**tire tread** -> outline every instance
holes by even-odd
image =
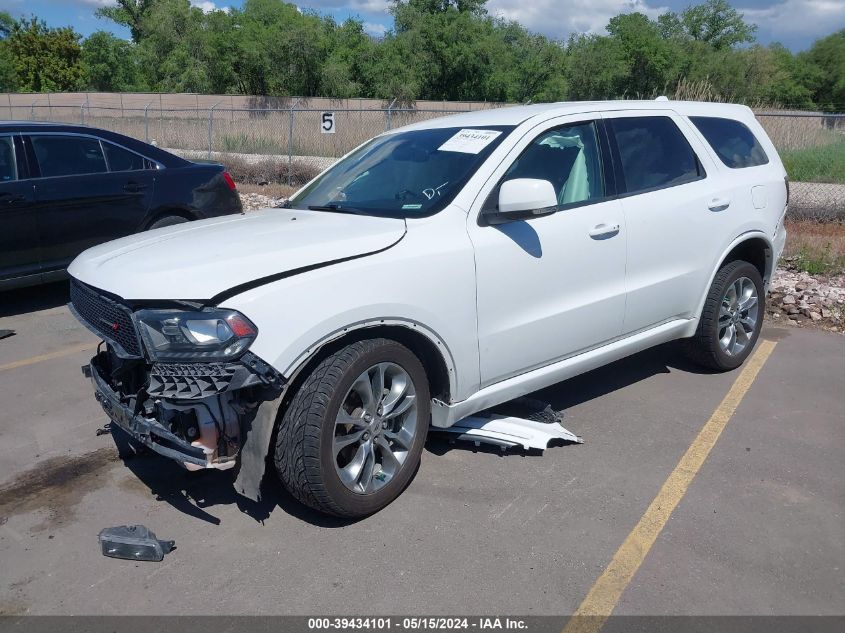
[[[397,344],[386,339],[369,339],[353,343],[328,356],[320,362],[302,384],[291,401],[280,422],[274,456],[276,468],[284,486],[294,497],[307,506],[324,513],[344,517],[352,515],[333,501],[324,484],[320,470],[319,440],[332,396],[349,368],[358,360],[386,344]]]
[[[717,273],[712,283],[705,302],[696,332],[693,337],[683,340],[685,355],[693,362],[706,368],[724,372],[726,368],[720,360],[718,353],[718,338],[711,335],[718,322],[720,305],[726,281],[739,269],[754,265],[744,260],[734,260],[724,265]],[[760,319],[763,320],[765,298],[762,294],[759,298],[760,304]]]

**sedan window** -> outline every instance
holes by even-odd
[[[17,173],[14,154],[13,139],[7,136],[5,137],[0,137],[0,181],[6,182],[16,180],[17,178]]]
[[[147,168],[147,161],[141,156],[132,152],[107,142],[103,142],[103,146],[108,163],[109,171],[112,172],[142,170]]]
[[[99,140],[90,138],[73,136],[56,136],[32,136],[32,145],[43,177],[104,173],[108,171]]]

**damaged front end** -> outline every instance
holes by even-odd
[[[228,311],[192,306],[187,309],[170,308],[166,310],[135,309],[116,298],[72,279],[71,290],[71,309],[81,322],[104,339],[106,344],[83,370],[93,383],[96,398],[113,423],[137,442],[155,452],[180,462],[189,470],[210,469],[227,470],[234,467],[262,405],[277,400],[284,389],[284,378],[269,365],[247,350],[258,331],[244,316]]]

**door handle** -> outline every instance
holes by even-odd
[[[136,193],[145,190],[148,186],[139,183],[133,182],[128,182],[123,188],[123,190],[129,193]]]
[[[731,202],[730,199],[718,197],[711,200],[708,206],[709,210],[716,212],[722,211],[728,208]]]
[[[603,223],[597,225],[591,230],[589,232],[590,237],[597,240],[606,239],[610,238],[616,235],[620,232],[620,225],[618,224],[610,225]]]

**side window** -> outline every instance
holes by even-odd
[[[0,181],[4,182],[17,180],[17,170],[15,160],[14,143],[11,136],[0,137]]]
[[[141,156],[103,140],[103,148],[104,148],[109,170],[111,172],[142,170],[148,168],[148,162]]]
[[[72,136],[44,136],[31,136],[33,149],[40,168],[42,177],[49,177],[101,173],[107,172],[106,163],[98,140],[84,137]]]
[[[616,118],[608,120],[619,151],[626,193],[635,193],[647,190],[675,186],[697,180],[705,176],[704,170],[688,142],[671,118],[664,116]]]
[[[562,127],[541,133],[523,152],[508,170],[499,185],[512,179],[529,178],[546,180],[551,182],[557,194],[558,206],[573,205],[603,198],[605,194],[604,182],[596,126],[592,121]],[[496,187],[484,206],[486,210],[497,206],[499,187]]]
[[[769,163],[768,158],[757,139],[749,128],[741,122],[729,119],[714,117],[690,117],[691,121],[702,134],[725,165],[733,169],[763,165]]]

